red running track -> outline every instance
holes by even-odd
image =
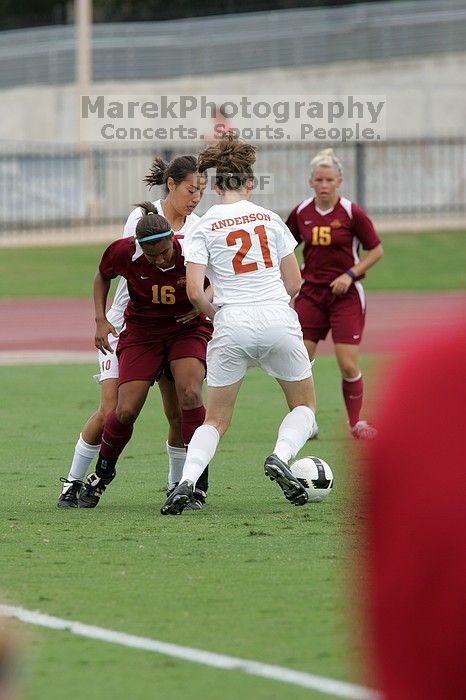
[[[17,351],[36,351],[93,352],[94,316],[92,300],[76,299],[27,299],[23,300],[0,300],[0,352],[13,354]],[[361,347],[361,352],[392,352],[400,349],[409,334],[415,329],[426,325],[431,327],[433,334],[443,324],[453,317],[466,312],[466,294],[461,292],[446,293],[368,293],[366,326]],[[319,353],[332,353],[332,345],[330,337],[319,346]]]

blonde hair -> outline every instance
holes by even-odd
[[[327,148],[319,152],[310,162],[310,175],[312,178],[317,168],[322,166],[327,167],[331,167],[335,170],[339,177],[343,177],[343,172],[342,165],[340,161],[336,156],[332,148]]]

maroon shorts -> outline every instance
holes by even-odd
[[[158,380],[171,361],[188,357],[200,359],[205,365],[207,344],[211,335],[202,328],[180,331],[171,337],[157,340],[137,339],[125,331],[121,333],[117,351],[119,363],[119,372],[118,385],[131,381],[144,380],[153,383]]]
[[[304,340],[316,342],[325,339],[331,328],[333,343],[339,343],[357,345],[361,342],[365,319],[365,295],[361,284],[357,282],[350,287],[347,293],[341,296],[334,295],[329,287],[304,283],[294,303],[294,307],[298,315],[303,332]]]

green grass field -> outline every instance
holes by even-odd
[[[382,261],[368,274],[365,286],[368,291],[397,290],[428,291],[443,291],[464,288],[466,281],[466,232],[450,231],[419,234],[407,233],[388,234],[382,237],[385,255]],[[64,247],[3,249],[0,256],[0,298],[55,297],[55,296],[85,298],[90,296],[95,272],[105,245]]]
[[[0,457],[3,475],[0,497],[3,516],[0,590],[8,603],[93,625],[354,682],[360,678],[361,653],[360,638],[352,601],[346,594],[356,586],[353,558],[358,549],[363,505],[359,459],[353,457],[353,441],[348,437],[334,358],[319,360],[317,386],[322,407],[319,417],[322,438],[303,449],[302,454],[316,452],[334,467],[335,489],[324,503],[297,508],[287,503],[278,487],[263,476],[263,458],[271,451],[277,427],[286,409],[278,384],[258,371],[251,372],[242,390],[233,424],[213,461],[209,501],[203,511],[175,517],[159,516],[166,480],[165,431],[157,389],[153,391],[120,462],[118,478],[107,491],[97,509],[64,511],[56,507],[60,476],[66,476],[74,443],[83,422],[95,408],[99,390],[91,379],[94,366],[0,367],[0,378],[9,409],[3,412]],[[249,698],[290,700],[323,697],[320,693],[281,683],[80,638],[66,632],[27,627],[27,662],[23,680],[25,700],[57,700],[69,695],[77,700],[163,697],[174,700],[186,695],[201,700]]]
[[[0,457],[1,472],[0,507],[2,515],[0,585],[1,601],[62,618],[195,648],[277,665],[335,679],[364,682],[364,658],[357,608],[365,585],[356,564],[364,551],[364,458],[346,431],[339,375],[334,357],[321,357],[314,368],[319,407],[320,439],[304,447],[300,454],[316,453],[331,464],[335,477],[335,490],[324,503],[295,508],[286,502],[277,486],[263,477],[262,462],[273,447],[277,427],[286,410],[278,385],[257,371],[251,372],[244,383],[231,429],[222,441],[212,466],[209,500],[204,510],[176,518],[159,516],[166,480],[165,427],[157,389],[153,390],[120,462],[118,475],[96,510],[58,510],[59,476],[66,476],[79,429],[98,403],[98,386],[91,380],[95,365],[0,367],[2,394]],[[25,639],[21,670],[21,700],[145,700],[149,698],[208,700],[297,700],[339,697],[235,671],[225,671],[153,653],[91,640],[60,631],[18,624]],[[376,291],[447,291],[463,288],[466,265],[466,234],[465,233],[393,234],[384,237],[385,258],[368,275],[366,289]],[[5,250],[0,255],[0,298],[90,297],[93,277],[103,246]],[[383,371],[382,358],[366,355],[361,358],[369,390]]]

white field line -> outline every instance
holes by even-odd
[[[315,690],[321,693],[354,700],[381,700],[381,695],[377,692],[361,686],[301,672],[286,668],[214,653],[123,633],[50,616],[42,613],[8,605],[0,605],[0,615],[18,619],[26,623],[58,630],[65,630],[77,635],[127,647],[149,651],[224,670],[234,670],[251,675],[279,681]]]
[[[70,364],[77,364],[96,363],[97,351],[78,351],[56,350],[12,350],[8,351],[0,351],[0,365],[15,365]]]

